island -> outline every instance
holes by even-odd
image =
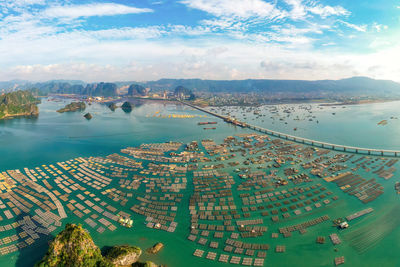
[[[83,116],[88,120],[91,120],[93,117],[91,113],[87,113]]]
[[[29,91],[16,91],[0,95],[0,119],[6,119],[20,117],[37,117],[39,114],[39,110],[37,105],[41,102]]]
[[[118,107],[114,102],[108,105],[108,106],[111,111],[115,111]]]
[[[134,106],[133,104],[127,101],[126,102],[125,101],[121,107],[123,111],[127,112],[131,112]]]
[[[106,252],[104,256],[101,254],[101,250],[96,246],[89,233],[79,224],[66,224],[65,229],[58,234],[50,244],[47,252],[41,261],[36,264],[35,267],[72,266],[82,266],[89,267],[93,266],[104,267],[131,266],[142,266],[155,267],[158,265],[148,261],[143,263],[138,261],[143,251],[139,247],[126,245],[116,246],[113,247]]]
[[[81,111],[86,109],[86,104],[83,102],[73,102],[71,103],[66,105],[64,108],[57,110],[58,113],[70,112]]]

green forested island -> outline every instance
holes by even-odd
[[[104,257],[101,253],[101,250],[95,245],[89,233],[83,229],[81,225],[67,224],[64,230],[60,232],[50,244],[48,251],[42,260],[34,266],[37,267],[54,267],[58,266],[91,267],[117,267],[119,266],[156,267],[157,265],[151,262],[142,263],[138,261],[142,251],[139,247],[125,245],[112,247]]]
[[[57,110],[58,113],[71,112],[85,110],[86,108],[86,104],[83,102],[73,102],[71,103],[66,105],[64,108]]]
[[[4,119],[9,118],[25,116],[33,116],[35,117],[39,115],[39,110],[37,104],[41,102],[29,91],[16,91],[5,94],[0,95],[0,119]]]

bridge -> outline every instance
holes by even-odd
[[[385,156],[394,157],[400,157],[400,151],[392,150],[376,149],[356,147],[343,145],[333,144],[305,138],[295,136],[271,130],[239,121],[233,118],[216,113],[183,101],[179,101],[181,103],[203,112],[218,118],[222,119],[226,122],[243,128],[247,128],[256,131],[272,136],[291,141],[325,149],[329,149],[342,152],[347,152],[365,155]]]

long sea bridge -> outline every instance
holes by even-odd
[[[280,138],[292,141],[299,143],[310,145],[316,147],[338,151],[347,152],[366,155],[375,155],[395,157],[400,157],[400,151],[392,150],[377,149],[356,147],[329,143],[310,139],[295,136],[271,130],[250,124],[243,122],[241,122],[233,118],[216,113],[194,105],[188,102],[180,101],[181,103],[189,106],[195,109],[199,110],[208,114],[222,119],[226,122],[243,128],[247,128],[266,134]]]

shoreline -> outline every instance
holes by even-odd
[[[20,114],[5,115],[5,116],[0,118],[0,121],[13,119],[18,118],[24,117],[27,118],[37,118],[39,115],[39,113],[35,114],[29,113],[18,113]]]
[[[371,104],[382,103],[393,102],[400,101],[399,99],[395,99],[397,100],[366,100],[347,102],[329,103],[325,103],[319,105],[321,106],[338,106],[355,105]]]
[[[322,106],[328,107],[331,106],[348,106],[352,105],[353,106],[358,105],[371,104],[384,103],[400,101],[400,99],[390,99],[386,100],[371,100],[348,102],[334,102],[322,101],[324,102],[311,101],[297,102],[299,101],[287,102],[266,103],[254,105],[202,105],[202,107],[211,107],[215,108],[226,107],[250,107],[271,106],[287,105],[300,104],[310,104],[308,105],[315,104]]]

